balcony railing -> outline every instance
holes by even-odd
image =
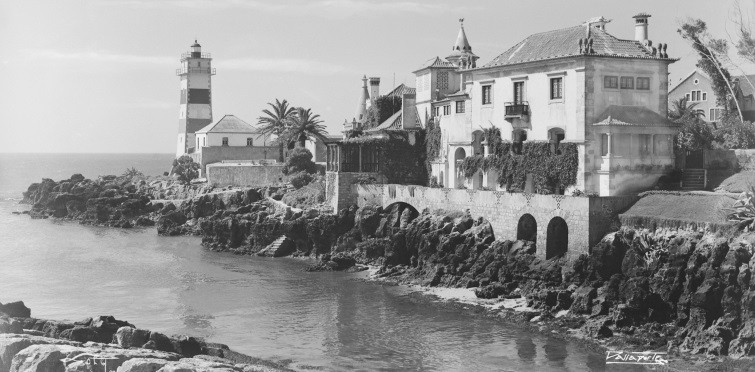
[[[521,118],[522,116],[529,115],[529,106],[528,102],[524,101],[525,102],[506,102],[504,106],[505,106],[505,118]]]
[[[211,75],[215,75],[216,74],[216,70],[215,68],[203,67],[191,67],[187,68],[186,67],[182,68],[176,69],[176,75],[182,75],[190,73],[207,73]]]
[[[181,54],[181,62],[182,62],[189,58],[195,58],[197,57],[193,57],[193,52],[184,52],[186,53]],[[211,54],[209,53],[201,53],[201,58],[207,58],[207,59],[211,58]]]

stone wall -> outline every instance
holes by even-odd
[[[538,256],[545,258],[549,235],[552,240],[557,239],[556,233],[549,234],[548,230],[555,230],[560,218],[566,223],[568,234],[567,259],[574,259],[581,253],[589,253],[589,248],[598,243],[611,226],[614,217],[634,202],[637,197],[601,197],[595,198],[519,193],[511,193],[499,191],[466,190],[397,185],[357,185],[352,188],[354,195],[347,200],[360,206],[371,204],[379,204],[386,207],[394,203],[401,202],[411,205],[420,212],[425,209],[455,211],[467,211],[474,217],[483,217],[490,221],[497,239],[517,239],[517,231],[521,218],[528,214],[533,217],[536,223],[536,243]]]
[[[346,173],[348,172],[326,172],[326,204],[332,207],[335,213],[342,209],[358,203],[359,195],[351,190],[355,180],[361,177],[374,177],[380,183],[386,182],[385,176],[378,173],[362,172]],[[369,198],[375,198],[366,192],[365,195],[370,195]]]
[[[267,186],[282,183],[282,173],[283,165],[258,165],[246,163],[214,163],[206,165],[206,175],[209,185],[214,183],[220,186]]]
[[[202,177],[206,176],[206,165],[219,162],[225,160],[262,160],[266,159],[270,161],[274,161],[278,158],[279,150],[275,147],[238,146],[212,146],[202,148],[201,152],[190,154],[194,161],[200,164]]]

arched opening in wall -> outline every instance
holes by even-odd
[[[456,174],[454,187],[458,187],[464,184],[465,179],[461,165],[463,161],[466,157],[466,152],[463,147],[458,147],[455,151],[454,157]]]
[[[382,233],[382,236],[389,236],[401,229],[405,229],[411,221],[413,221],[419,214],[416,208],[410,204],[403,202],[397,202],[387,205],[383,210],[385,214],[385,224],[382,224],[382,219],[376,221],[375,226],[376,229],[382,229],[377,233]]]
[[[484,134],[482,130],[477,130],[473,132],[472,133],[472,147],[473,155],[483,155],[484,151],[482,143],[484,138]]]
[[[564,140],[565,136],[564,130],[560,128],[553,128],[548,131],[548,137],[550,145],[551,154],[560,154],[561,152],[559,148],[560,143]]]
[[[560,217],[555,217],[550,220],[547,229],[546,254],[546,260],[555,257],[561,257],[566,254],[568,247],[568,227],[564,219]]]
[[[520,217],[517,227],[517,240],[523,240],[530,241],[536,244],[537,230],[537,223],[534,217],[530,214],[525,214]]]
[[[521,129],[517,129],[512,132],[512,145],[511,149],[514,154],[522,154],[523,148],[523,144],[527,139],[527,134],[526,130]]]

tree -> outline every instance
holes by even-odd
[[[701,117],[705,117],[704,111],[695,109],[698,104],[697,102],[695,103],[688,104],[686,97],[682,97],[677,100],[671,102],[672,107],[670,108],[668,113],[668,117],[674,121],[680,123],[696,118],[700,119]]]
[[[727,149],[748,149],[755,148],[755,128],[752,123],[740,121],[737,117],[725,116],[714,131],[715,138],[718,146]]]
[[[748,15],[744,14],[752,14],[752,11],[746,12],[748,11],[743,12],[740,2],[737,0],[734,4],[734,22],[737,27],[737,35],[739,39],[735,44],[738,55],[742,57],[749,62],[755,64],[755,38],[752,29],[752,18]],[[751,81],[747,74],[742,73],[744,78],[750,86],[752,86],[755,91],[755,82]],[[755,6],[755,1],[753,1],[753,6]]]
[[[316,164],[312,161],[313,155],[307,148],[299,147],[293,150],[289,155],[282,170],[283,175],[287,175],[299,172],[314,173],[316,172]]]
[[[305,109],[301,107],[296,108],[295,113],[288,122],[287,130],[285,135],[288,141],[296,141],[301,148],[305,147],[305,141],[314,137],[323,138],[327,133],[325,127],[320,119],[319,115],[312,113],[311,109]]]
[[[261,126],[260,130],[263,135],[268,136],[273,135],[277,137],[275,142],[279,148],[279,156],[278,161],[283,163],[284,157],[285,135],[290,121],[296,113],[295,108],[289,106],[287,100],[280,101],[276,98],[275,103],[267,103],[272,108],[263,110],[264,116],[260,116],[257,123]]]
[[[198,178],[200,166],[197,162],[196,164],[191,157],[187,155],[184,155],[173,161],[173,168],[171,173],[177,176],[179,181],[187,184],[191,182],[191,180]]]
[[[721,58],[727,58],[726,53],[728,49],[728,45],[725,40],[712,38],[707,31],[707,26],[705,22],[699,19],[693,19],[689,18],[677,31],[684,39],[690,42],[693,49],[697,52],[700,57],[697,63],[697,67],[701,69],[711,77],[713,89],[716,95],[718,104],[730,111],[732,101],[736,107],[740,120],[743,120],[741,109],[733,87],[731,75],[721,62]]]

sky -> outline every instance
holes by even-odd
[[[606,31],[620,38],[634,38],[633,14],[650,12],[649,37],[655,43],[668,43],[668,55],[682,59],[669,67],[672,84],[693,70],[697,57],[676,31],[682,21],[690,16],[703,18],[715,36],[733,35],[734,25],[730,22],[733,0],[651,0],[613,1],[604,0],[454,1],[442,0],[424,1],[310,0],[306,1],[260,0],[0,0],[0,141],[0,152],[101,153],[169,153],[175,150],[179,109],[179,79],[175,74],[181,53],[188,51],[195,38],[212,57],[217,72],[212,81],[213,114],[215,119],[231,113],[254,125],[268,102],[285,98],[294,105],[310,108],[321,116],[330,133],[339,135],[342,122],[355,116],[363,75],[382,77],[381,92],[388,92],[395,82],[415,86],[412,72],[428,59],[449,54],[457,34],[461,17],[472,48],[482,65],[530,34],[572,26],[599,15],[612,19]],[[742,0],[751,15],[751,0]]]

